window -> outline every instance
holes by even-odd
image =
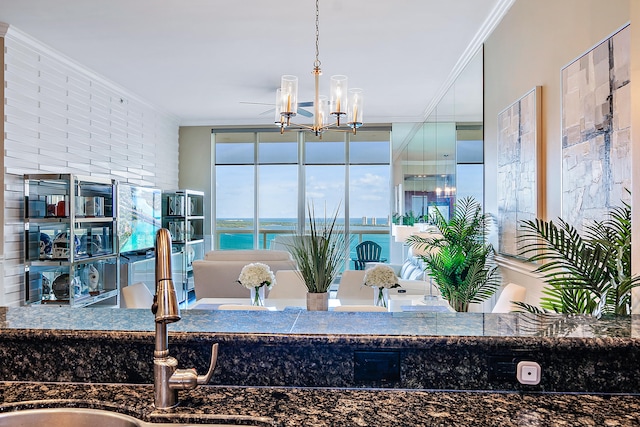
[[[340,205],[340,221],[353,238],[354,245],[363,240],[375,240],[383,246],[383,257],[388,258],[389,245],[390,189],[390,131],[386,130],[359,131],[357,135],[338,132],[326,132],[321,139],[308,132],[299,133],[287,132],[281,135],[277,132],[222,132],[216,135],[215,187],[216,249],[269,248],[276,235],[295,232],[306,225],[307,203],[312,203],[316,217],[330,217]]]
[[[356,258],[355,246],[362,241],[371,240],[381,245],[382,249],[381,258],[390,259],[390,236],[389,232],[391,197],[390,156],[390,144],[388,132],[369,132],[356,134],[350,138],[349,151],[349,229],[351,236],[350,258]]]
[[[338,133],[332,134],[324,134],[321,139],[311,134],[306,136],[305,155],[305,164],[345,164],[345,145],[344,134]]]
[[[456,172],[456,191],[458,199],[470,196],[479,202],[483,207],[484,203],[484,152],[483,129],[481,125],[475,124],[459,124],[457,128],[457,140],[456,155],[457,159]]]
[[[221,249],[254,249],[254,195],[255,191],[254,180],[254,167],[250,165],[236,165],[230,166],[216,166],[216,229],[218,240],[216,248]]]
[[[259,133],[258,138],[258,183],[257,187],[258,201],[258,248],[269,249],[274,239],[281,234],[295,233],[298,227],[298,148],[297,133]]]
[[[254,245],[254,234],[255,178],[255,133],[230,133],[216,135],[215,156],[215,197],[216,215],[215,228],[217,239],[215,246],[218,249],[252,249]]]

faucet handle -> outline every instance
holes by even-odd
[[[214,343],[212,347],[211,359],[209,368],[206,374],[197,376],[197,384],[204,385],[208,383],[214,372],[217,363],[218,349],[218,343]]]
[[[207,372],[205,375],[198,375],[194,368],[184,369],[176,369],[169,379],[169,388],[176,390],[187,390],[196,388],[199,385],[204,385],[208,383],[215,369],[217,361],[218,347],[218,343],[214,343],[212,347],[211,363]]]

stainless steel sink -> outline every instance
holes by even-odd
[[[49,425],[56,426],[83,427],[94,427],[98,426],[107,427],[141,427],[144,423],[134,418],[114,412],[99,410],[72,408],[52,408],[48,409],[35,409],[4,413],[0,414],[0,427],[24,427]]]
[[[53,426],[76,427],[162,427],[217,426],[230,426],[231,424],[157,423],[145,422],[129,416],[110,411],[95,409],[69,408],[46,408],[42,409],[30,409],[11,412],[0,413],[0,427],[30,427]]]

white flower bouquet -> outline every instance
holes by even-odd
[[[365,271],[364,285],[378,288],[377,294],[374,289],[374,301],[375,305],[380,306],[387,307],[388,292],[387,289],[399,287],[398,278],[393,270],[389,265],[379,264],[374,267]]]
[[[237,282],[249,289],[253,289],[265,286],[270,290],[275,283],[275,276],[268,265],[261,263],[252,263],[244,266],[242,269]]]
[[[260,306],[264,305],[264,288],[271,289],[274,284],[275,286],[275,276],[268,265],[261,263],[252,263],[244,266],[242,269],[237,282],[251,290],[251,305]]]
[[[389,265],[379,264],[365,271],[364,284],[368,286],[374,286],[380,288],[394,288],[399,287],[398,278],[393,270]]]

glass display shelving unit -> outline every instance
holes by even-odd
[[[119,306],[119,260],[116,241],[117,226],[115,181],[111,179],[70,174],[27,174],[24,179],[25,304],[60,305],[79,307],[97,304]]]
[[[162,216],[163,227],[169,230],[174,248],[174,252],[182,250],[184,254],[183,259],[183,282],[184,294],[187,299],[194,294],[194,284],[192,264],[194,260],[203,259],[205,246],[204,241],[204,205],[205,201],[204,192],[193,190],[182,189],[173,191],[163,191]]]

